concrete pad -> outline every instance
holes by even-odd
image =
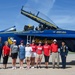
[[[40,69],[41,68],[37,69],[37,68],[32,69],[32,68],[28,70],[29,69],[23,68],[25,69],[20,69],[19,66],[19,59],[17,59],[17,65],[16,63],[17,69],[16,70],[12,70],[11,68],[12,66],[11,62],[11,58],[9,58],[8,67],[8,69],[2,69],[3,64],[2,66],[2,61],[1,59],[0,69],[1,67],[0,71],[0,75],[75,75],[75,54],[69,54],[67,58],[67,68],[65,69],[60,69],[62,68],[56,69],[58,68],[53,69],[52,66],[52,62],[51,64],[52,60],[52,58],[50,55],[50,61],[49,68],[47,69],[44,68],[45,67],[44,63],[43,63],[42,63],[42,67],[44,67]],[[60,68],[61,66],[61,59],[60,61]],[[44,62],[44,59],[43,57],[42,61],[43,62]],[[26,64],[24,64],[24,67],[26,67]]]

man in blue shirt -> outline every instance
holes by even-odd
[[[62,63],[62,68],[65,69],[66,67],[66,59],[68,52],[68,47],[66,46],[64,41],[63,40],[62,45],[60,48],[60,52]]]

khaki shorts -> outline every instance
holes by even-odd
[[[26,60],[29,61],[30,61],[31,57],[26,57]]]
[[[31,57],[36,57],[36,53],[34,52],[33,51]]]
[[[36,54],[36,58],[42,58],[43,56],[43,54]]]

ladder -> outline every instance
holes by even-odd
[[[33,40],[31,36],[27,36],[27,42],[29,43],[33,42],[31,41],[34,40],[35,37],[33,37]]]

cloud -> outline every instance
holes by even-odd
[[[55,2],[55,0],[27,0],[27,1],[24,6],[24,8],[25,10],[27,6],[28,7],[34,10],[40,11],[41,12],[46,15],[48,15],[49,12],[53,6]],[[23,18],[22,16],[22,20],[25,20],[25,24],[30,24],[36,26],[39,24],[34,21],[26,17]],[[21,15],[19,15],[18,18],[19,20],[21,17]],[[30,9],[30,11],[31,11],[31,10]],[[40,14],[39,15],[40,17]],[[42,16],[43,16],[43,15],[42,14]],[[18,25],[18,24],[17,23],[17,25]]]
[[[28,0],[28,2],[24,5],[30,7],[39,11],[47,15],[49,11],[50,11],[53,6],[55,2],[55,0]]]

